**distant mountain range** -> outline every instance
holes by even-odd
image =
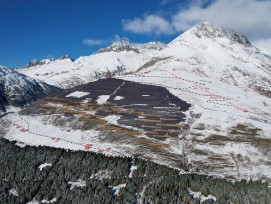
[[[116,74],[136,71],[140,67],[146,63],[161,50],[164,46],[162,43],[154,42],[143,44],[131,44],[126,41],[119,41],[105,48],[101,49],[89,56],[80,57],[74,61],[70,58],[62,58],[54,60],[47,59],[33,62],[28,64],[27,68],[19,69],[16,71],[44,81],[49,84],[62,88],[69,88],[96,80],[102,77],[110,77]]]
[[[271,57],[263,53],[258,49],[250,44],[245,36],[230,31],[224,30],[208,23],[202,23],[179,36],[167,45],[158,42],[154,42],[142,44],[132,44],[126,41],[116,42],[105,48],[101,49],[89,56],[81,57],[73,61],[70,57],[66,56],[55,60],[50,59],[38,61],[34,61],[28,64],[27,68],[19,69],[18,71],[34,78],[42,80],[49,84],[63,88],[69,88],[95,80],[102,77],[108,77],[123,73],[134,72],[143,68],[151,68],[162,66],[167,67],[176,66],[179,70],[192,72],[198,75],[223,80],[227,83],[242,87],[256,89],[259,93],[271,96],[270,81]]]

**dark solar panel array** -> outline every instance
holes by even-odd
[[[76,91],[90,92],[89,94],[80,98],[74,98],[70,97],[70,99],[67,103],[81,102],[87,99],[91,98],[91,103],[95,105],[99,96],[104,95],[111,95],[107,102],[110,106],[101,105],[96,107],[96,115],[105,116],[116,114],[121,115],[121,117],[118,121],[119,124],[133,127],[134,128],[139,128],[144,130],[148,136],[161,140],[164,140],[169,137],[177,138],[183,129],[177,124],[185,120],[185,116],[183,112],[188,110],[191,105],[180,99],[169,92],[166,88],[152,85],[147,85],[119,79],[110,78],[108,79],[103,79],[73,88],[54,95],[52,96],[54,101],[64,102],[67,95]],[[120,96],[124,98],[120,100],[114,100],[116,96]],[[122,113],[116,111],[120,109],[127,111],[120,112]]]

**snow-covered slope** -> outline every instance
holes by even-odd
[[[47,60],[47,63],[41,64],[27,68],[23,69],[19,69],[18,71],[29,76],[42,80],[49,84],[57,86],[63,88],[69,88],[89,82],[101,77],[107,77],[111,76],[116,73],[123,72],[131,72],[137,70],[141,66],[147,62],[151,57],[156,55],[163,46],[163,44],[159,43],[149,43],[141,45],[132,45],[125,41],[119,41],[121,42],[116,42],[106,48],[100,50],[96,52],[89,56],[80,57],[74,61],[68,58],[61,59],[55,60]]]
[[[185,71],[193,73],[199,76],[207,77],[243,88],[248,88],[256,90],[265,95],[271,96],[271,82],[270,78],[271,72],[271,57],[266,55],[250,44],[250,42],[242,35],[229,31],[224,30],[208,23],[203,23],[184,33],[172,41],[166,48],[161,51],[157,57],[159,59],[168,59],[156,64],[152,68],[163,67],[167,67],[176,68],[180,71]]]
[[[118,73],[131,72],[145,68],[156,68],[160,66],[175,67],[179,70],[192,72],[198,75],[216,79],[231,84],[244,88],[250,88],[258,91],[259,93],[271,96],[270,79],[271,61],[271,57],[266,55],[250,44],[245,36],[230,31],[224,30],[208,23],[203,23],[182,34],[166,46],[160,43],[156,42],[141,44],[131,44],[126,41],[115,42],[111,45],[96,52],[89,56],[81,57],[74,61],[69,58],[63,58],[56,60],[44,60],[39,63],[34,61],[29,68],[19,69],[19,72],[44,81],[49,84],[64,88],[69,88],[95,80],[102,77],[108,77]]]
[[[26,66],[26,68],[28,68],[40,65],[49,64],[49,63],[57,60],[61,60],[68,59],[72,61],[74,61],[67,55],[65,55],[59,58],[60,59],[50,58],[39,60],[35,59],[29,62]]]
[[[133,75],[124,75],[117,78],[162,86],[166,88],[173,94],[193,105],[189,113],[189,125],[190,129],[181,136],[182,144],[178,146],[172,145],[170,151],[186,157],[185,161],[189,169],[193,171],[198,171],[205,174],[214,174],[230,178],[261,179],[271,180],[271,166],[269,162],[271,158],[271,154],[267,144],[271,142],[271,131],[270,127],[271,121],[271,57],[261,53],[258,49],[251,45],[245,37],[239,34],[219,28],[208,23],[203,23],[185,32],[174,40],[156,56],[155,61],[149,63]]]
[[[19,73],[11,69],[1,66],[0,67],[0,110],[4,111],[6,105],[18,106],[22,106],[32,101],[40,98],[51,93],[58,91],[59,89],[57,88],[35,79],[29,77]]]

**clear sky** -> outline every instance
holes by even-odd
[[[0,0],[0,65],[11,67],[23,66],[33,59],[39,59],[51,57],[57,58],[68,53],[73,59],[83,55],[88,55],[100,48],[110,44],[114,41],[120,39],[125,39],[135,43],[153,41],[160,41],[165,43],[169,42],[184,31],[201,22],[208,21],[219,26],[235,30],[244,34],[256,45],[267,51],[271,50],[271,0],[160,0]]]
[[[133,34],[132,32],[127,32],[122,29],[122,21],[125,19],[131,19],[136,16],[140,16],[145,13],[150,13],[154,12],[162,7],[171,7],[173,4],[162,5],[158,0],[138,0],[134,1],[126,0],[50,0],[0,0],[0,64],[9,67],[22,66],[31,60],[36,58],[38,59],[52,57],[58,57],[62,55],[67,54],[74,58],[84,55],[88,55],[94,51],[111,43],[118,38],[128,39],[133,42],[161,41],[166,42],[170,41],[174,37],[166,35],[154,35],[150,34],[144,35]]]

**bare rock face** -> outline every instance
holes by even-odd
[[[35,59],[28,63],[26,66],[28,68],[39,65],[47,64],[52,61],[54,61],[54,58],[49,58],[47,59],[39,60]]]
[[[132,51],[136,53],[139,53],[143,51],[141,50],[155,50],[159,51],[163,49],[165,46],[163,43],[159,42],[151,42],[139,44],[133,43],[128,43],[130,42],[123,40],[119,40],[121,41],[117,41],[106,47],[101,49],[96,52],[93,53],[93,55],[99,54],[107,52],[121,52],[125,51],[127,52]]]
[[[71,61],[75,61],[68,55],[64,55],[60,57],[59,60],[70,59]]]

